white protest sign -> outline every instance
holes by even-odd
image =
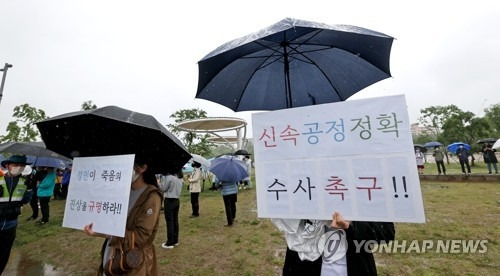
[[[124,237],[126,224],[134,158],[135,154],[128,155],[74,158],[63,222],[63,227],[65,227],[83,230],[84,226],[93,222],[93,231],[96,232],[120,237]]]
[[[331,219],[333,211],[339,211],[347,220],[368,221],[416,222],[425,222],[422,199],[405,99],[403,95],[349,101],[258,113],[252,115],[257,189],[258,216],[270,218],[323,219]]]

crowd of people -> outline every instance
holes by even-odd
[[[492,145],[488,143],[484,143],[481,149],[481,154],[485,164],[487,165],[488,174],[492,174],[494,169],[494,174],[498,174],[498,160],[496,156],[497,150],[492,148]],[[460,165],[461,171],[463,175],[470,175],[472,170],[471,169],[471,165],[469,159],[473,158],[471,151],[466,148],[463,144],[459,144],[456,150],[453,154],[456,156],[457,160]],[[435,161],[438,173],[438,175],[446,175],[445,157],[448,158],[450,157],[442,150],[440,146],[435,146],[432,155]],[[417,168],[419,174],[424,174],[424,169],[426,160],[424,154],[419,147],[415,147],[415,157]]]

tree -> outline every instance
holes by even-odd
[[[22,105],[16,106],[13,111],[13,117],[17,119],[9,123],[6,129],[7,134],[0,137],[0,142],[20,141],[24,142],[37,141],[39,136],[39,133],[35,125],[36,122],[44,120],[48,118],[43,110],[33,107],[26,103]]]
[[[82,111],[96,109],[97,107],[97,105],[96,105],[90,100],[83,102],[81,106],[81,109]]]
[[[472,148],[472,152],[480,151],[476,143],[478,139],[482,138],[487,136],[488,130],[488,121],[483,117],[476,117],[474,113],[461,111],[460,113],[454,114],[447,119],[443,125],[443,136],[447,141],[452,142],[456,142],[461,141],[469,144]],[[474,157],[472,154],[472,165],[474,165]]]
[[[457,106],[453,105],[449,105],[447,106],[433,106],[422,109],[420,111],[422,115],[418,120],[423,126],[439,140],[441,135],[443,126],[447,119],[453,115],[462,112]]]
[[[492,105],[484,110],[485,114],[485,118],[488,122],[490,129],[489,137],[499,138],[500,136],[500,103],[499,103]]]
[[[205,118],[207,117],[207,113],[204,110],[196,108],[191,109],[185,109],[179,110],[169,116],[175,119],[175,124],[168,124],[167,126],[172,133],[179,137],[183,132],[184,134],[180,138],[190,153],[194,153],[198,154],[202,156],[207,156],[211,153],[211,149],[212,144],[206,139],[211,136],[208,134],[198,134],[194,132],[190,132],[181,130],[177,125],[179,123],[186,120]]]

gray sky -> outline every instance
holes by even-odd
[[[44,110],[49,117],[78,110],[84,101],[91,100],[98,106],[114,105],[155,116],[163,124],[171,123],[170,115],[179,109],[200,108],[208,112],[208,116],[226,116],[243,118],[250,122],[252,112],[235,112],[215,103],[195,98],[198,74],[197,62],[208,53],[223,43],[259,30],[287,17],[332,24],[346,24],[359,26],[381,32],[396,38],[393,44],[391,58],[392,78],[381,81],[355,94],[351,99],[356,99],[398,94],[406,95],[410,120],[414,123],[420,115],[419,110],[428,106],[454,104],[464,110],[482,116],[484,108],[500,102],[500,79],[498,71],[500,64],[500,2],[481,0],[459,4],[455,1],[313,1],[260,1],[180,1],[54,0],[50,1],[32,0],[0,0],[0,66],[7,62],[14,65],[8,72],[0,109],[0,134],[4,134],[14,107],[26,103]]]

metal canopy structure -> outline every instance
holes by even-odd
[[[244,119],[232,117],[211,117],[207,118],[202,118],[198,119],[186,120],[181,122],[176,126],[183,131],[201,133],[208,133],[216,137],[210,138],[211,141],[219,143],[226,143],[234,149],[233,143],[234,145],[235,141],[238,149],[242,148],[243,142],[246,138],[246,129],[247,123]],[[221,136],[216,132],[223,132],[232,131],[236,131],[237,136]]]

